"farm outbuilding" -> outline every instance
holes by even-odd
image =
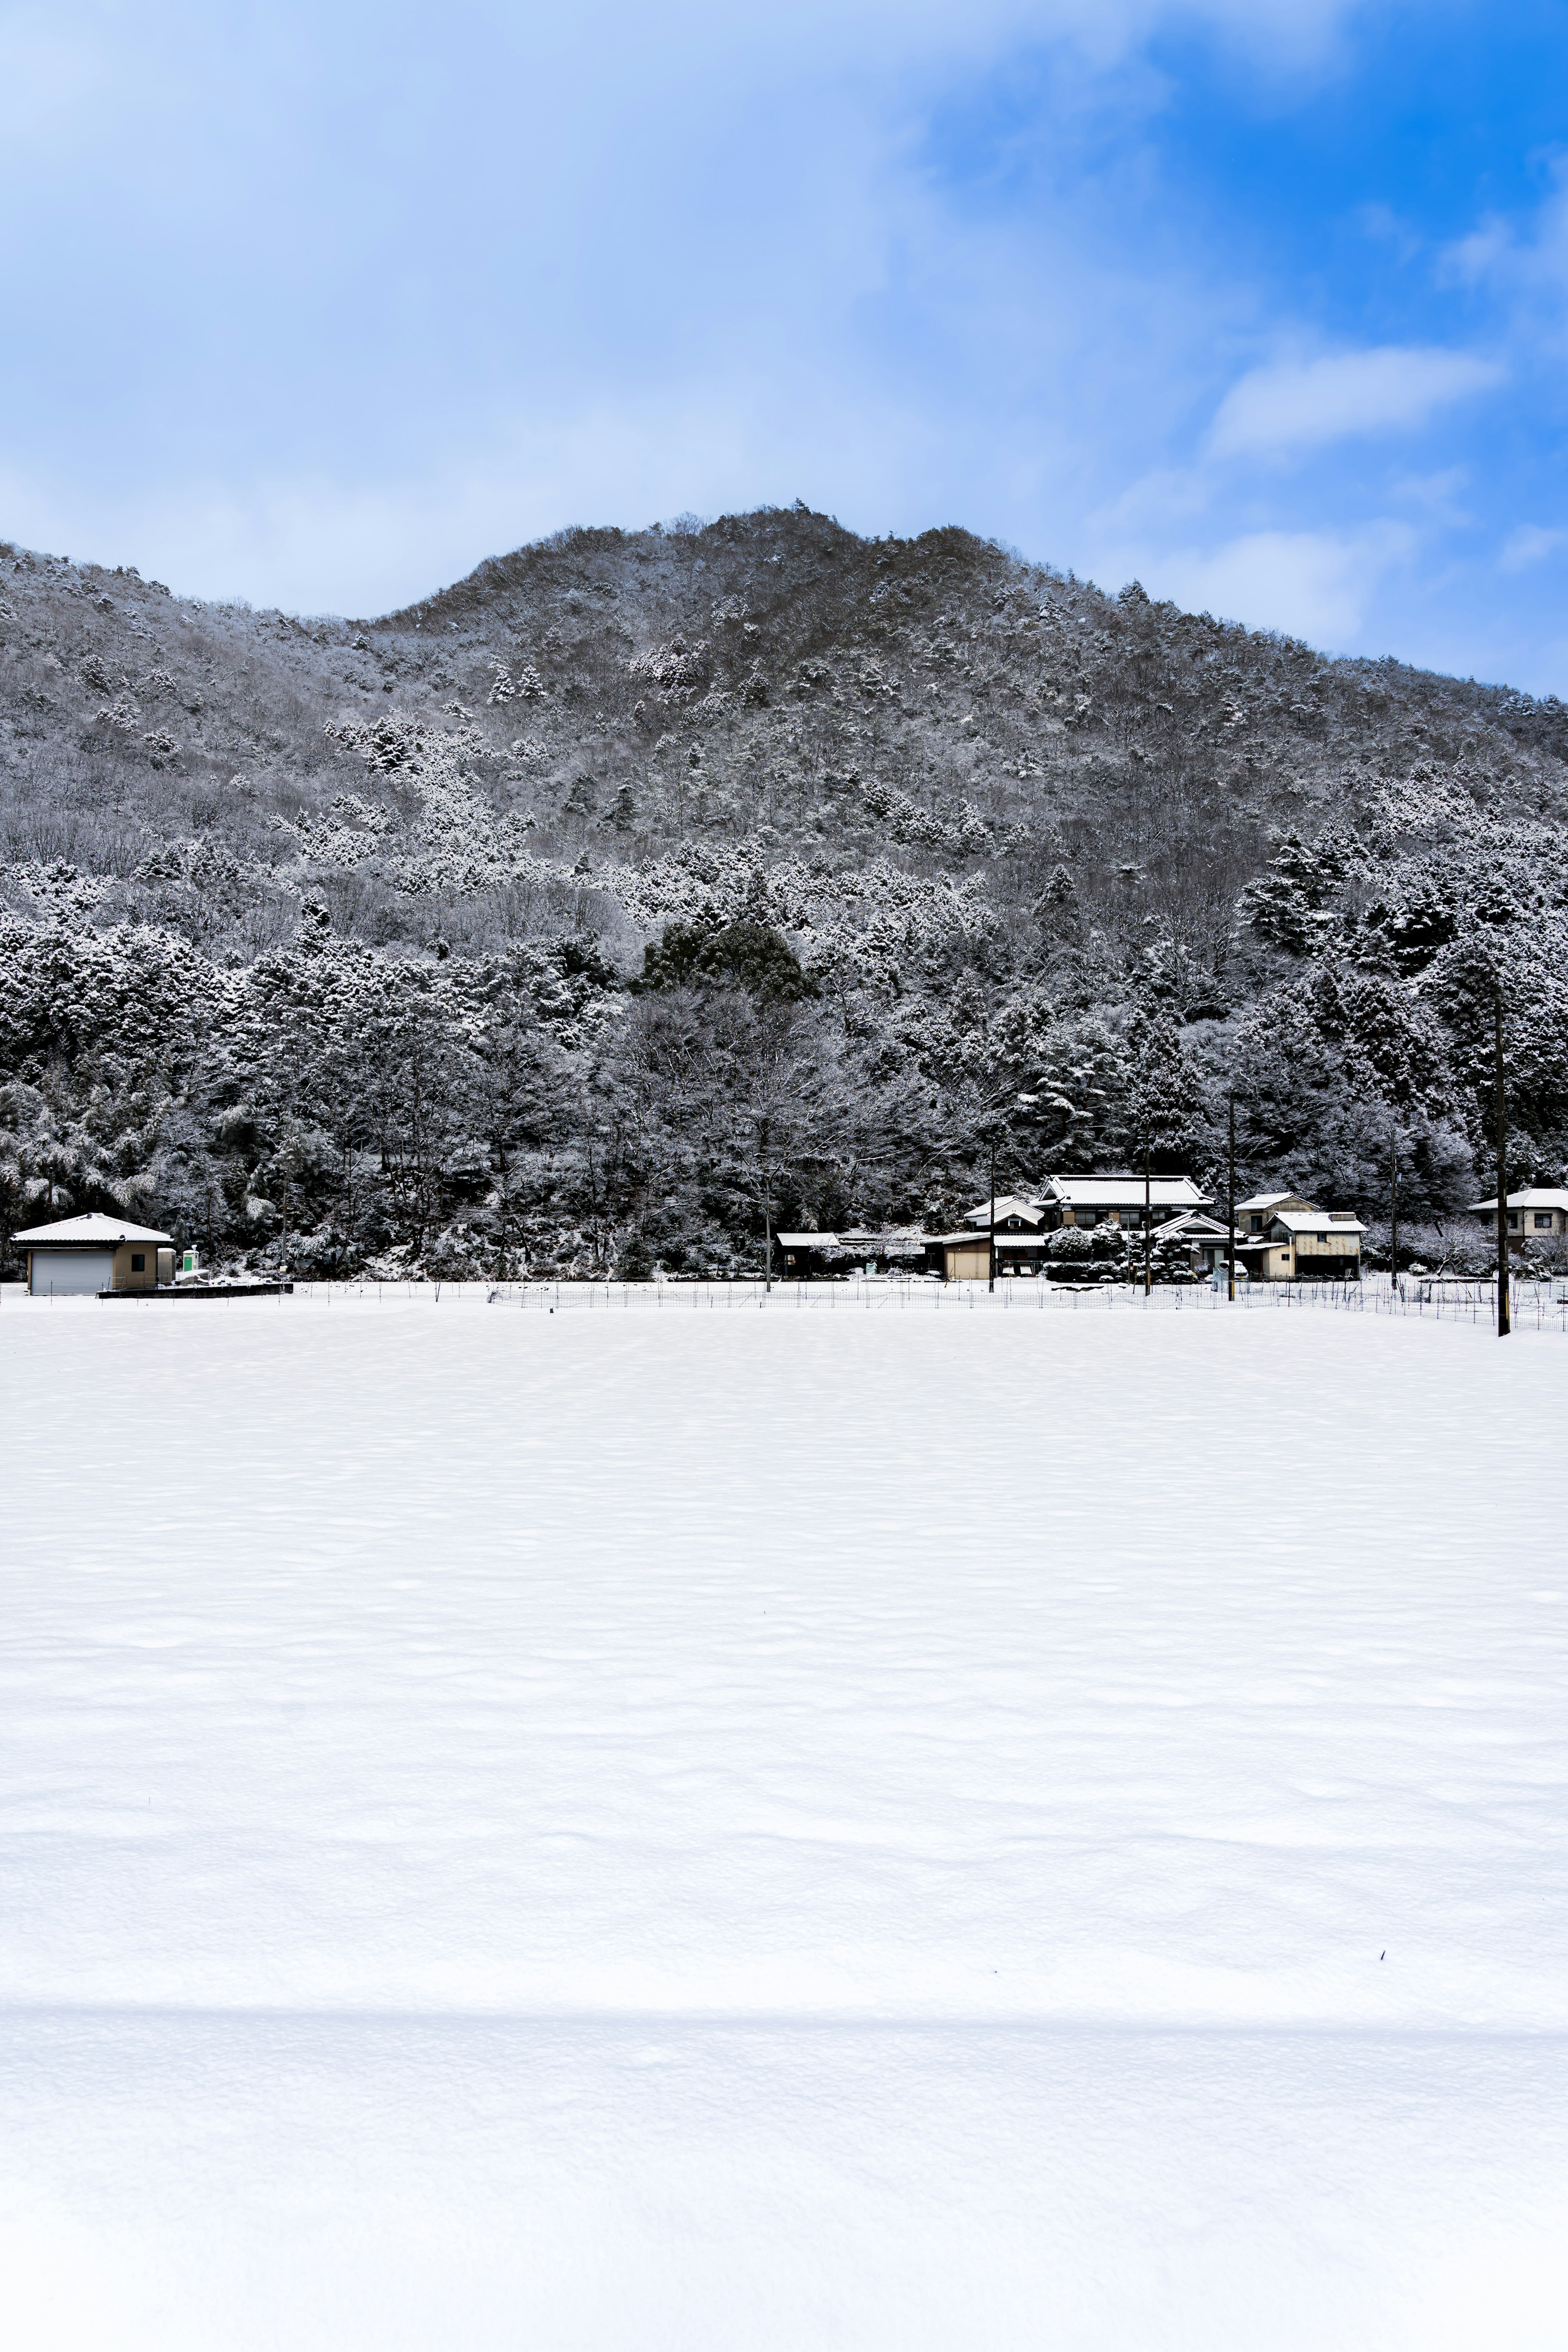
[[[129,1224],[122,1219],[94,1213],[12,1234],[12,1244],[26,1253],[28,1291],[34,1296],[94,1296],[107,1292],[148,1289],[174,1282],[174,1240],[166,1234]]]

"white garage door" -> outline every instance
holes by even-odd
[[[34,1252],[31,1261],[31,1290],[37,1295],[62,1295],[94,1294],[110,1288],[113,1259],[111,1252]]]

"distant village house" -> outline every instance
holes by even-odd
[[[1568,1234],[1568,1190],[1533,1187],[1509,1193],[1506,1200],[1507,1238],[1510,1248],[1519,1249],[1527,1242],[1544,1242]],[[1496,1195],[1489,1200],[1470,1204],[1470,1213],[1484,1219],[1492,1234],[1496,1234],[1498,1205]]]
[[[1053,1176],[1047,1179],[1042,1199],[1051,1230],[1065,1224],[1092,1227],[1104,1220],[1118,1223],[1131,1231],[1142,1229],[1146,1213],[1156,1228],[1173,1217],[1213,1207],[1213,1202],[1188,1177],[1151,1177],[1146,1187],[1144,1178],[1131,1171],[1099,1176]]]
[[[1255,1196],[1236,1205],[1238,1263],[1252,1279],[1265,1281],[1361,1280],[1363,1225],[1352,1215],[1321,1210],[1300,1196],[1282,1192]]]

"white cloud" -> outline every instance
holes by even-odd
[[[733,374],[612,393],[573,414],[537,406],[462,448],[358,480],[329,470],[256,469],[240,478],[167,477],[112,492],[0,465],[0,509],[18,542],[89,560],[132,563],[182,593],[216,600],[239,597],[295,611],[374,614],[418,599],[495,555],[574,523],[637,528],[690,509],[715,514],[803,498],[856,528],[881,530],[941,456],[927,421],[884,403],[868,413],[864,387],[776,383]],[[919,524],[951,518],[927,510]]]
[[[1479,228],[1447,247],[1440,257],[1439,282],[1472,286],[1495,275],[1517,255],[1513,237],[1506,224],[1490,218]]]
[[[1394,477],[1387,485],[1388,495],[1420,511],[1429,523],[1452,528],[1467,527],[1473,520],[1473,514],[1458,495],[1469,486],[1471,470],[1468,465],[1455,465],[1426,475]]]
[[[1231,389],[1219,407],[1209,440],[1216,456],[1257,456],[1321,446],[1361,433],[1420,427],[1438,407],[1492,388],[1505,379],[1502,364],[1476,354],[1430,348],[1388,346],[1302,362],[1289,361],[1253,370]]]
[[[85,62],[47,49],[47,0],[0,14],[30,26],[12,112],[47,96],[50,137],[39,152],[0,151],[0,196],[31,224],[0,260],[0,285],[19,359],[0,412],[0,528],[33,544],[138,565],[185,591],[313,610],[383,611],[556,526],[805,499],[866,530],[961,522],[1112,583],[1128,572],[1237,615],[1342,644],[1389,548],[1350,505],[1338,538],[1285,501],[1260,506],[1255,479],[1192,452],[1223,385],[1215,357],[1258,331],[1258,294],[1184,213],[1143,134],[1166,83],[1141,54],[1151,34],[1174,24],[1290,88],[1335,66],[1352,0],[850,0],[756,12],[685,0],[655,16],[612,0],[547,12],[533,0],[458,0],[433,16],[409,0],[279,0],[255,26],[186,0],[158,0],[134,22],[107,0],[85,0]],[[1017,136],[1052,162],[1016,205],[998,198],[984,137],[950,173],[926,142],[1016,54],[1035,67],[1052,52],[1049,106]],[[1272,380],[1279,449],[1279,369],[1237,384],[1221,416],[1256,436]],[[1136,170],[1105,173],[1100,143],[1115,132]],[[1461,353],[1392,354],[1474,371]]]
[[[1416,534],[1402,523],[1381,520],[1348,533],[1264,530],[1243,534],[1210,551],[1173,551],[1147,557],[1133,568],[1151,593],[1223,618],[1243,618],[1252,626],[1272,627],[1332,652],[1353,644],[1373,595],[1386,573],[1414,552]]]
[[[1568,541],[1568,530],[1522,524],[1509,535],[1499,555],[1499,568],[1506,572],[1516,572],[1541,562]]]

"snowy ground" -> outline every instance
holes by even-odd
[[[0,1698],[0,2280],[18,2352],[1277,2352],[1277,2347],[1543,2352],[1568,2345],[1568,1779],[1564,1339],[1327,1312],[918,1312],[876,1297],[863,1311],[510,1311],[472,1301],[25,1302],[0,1304],[6,1466]]]

